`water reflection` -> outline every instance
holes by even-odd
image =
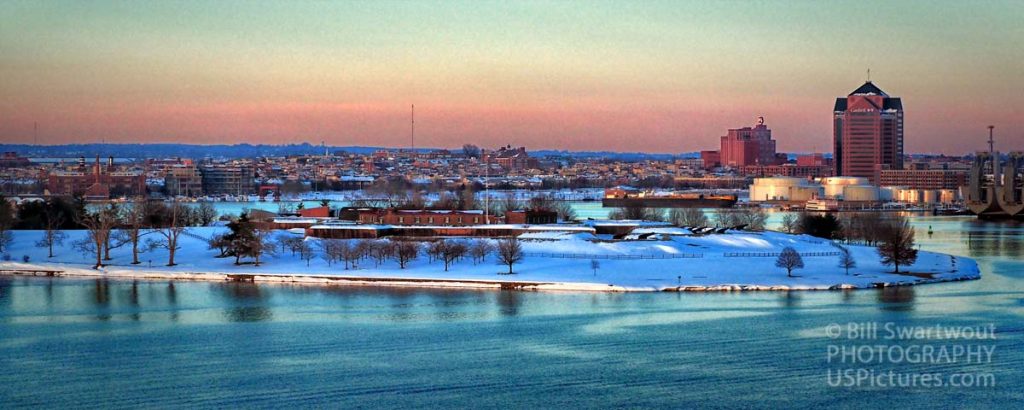
[[[516,316],[519,312],[520,305],[522,304],[521,295],[521,291],[511,290],[501,290],[496,293],[496,301],[502,316]]]
[[[139,302],[138,281],[133,281],[130,288],[129,297],[129,304],[132,308],[132,313],[128,316],[134,321],[139,321],[141,317],[139,306]]]
[[[8,277],[0,277],[0,306],[9,306],[12,300],[11,295],[13,288],[13,281]]]
[[[804,291],[783,291],[780,298],[781,306],[785,308],[790,309],[798,308],[800,304],[801,298],[800,293]]]
[[[111,299],[110,294],[109,283],[107,279],[95,279],[93,286],[93,300],[97,310],[96,318],[101,321],[108,321],[112,318],[109,310]]]
[[[966,244],[968,255],[973,257],[996,256],[1005,256],[1015,258],[1020,257],[1024,240],[1024,225],[1019,221],[1014,220],[996,221],[972,220],[964,223],[960,231],[962,240]]]
[[[254,283],[240,282],[231,282],[215,285],[235,303],[225,309],[224,314],[225,318],[231,322],[255,322],[272,320],[272,310],[266,304],[269,295],[262,291],[260,287]]]
[[[175,283],[172,281],[168,282],[166,290],[166,299],[168,304],[171,308],[170,313],[170,320],[173,322],[178,322],[179,318],[179,310],[177,306],[178,302],[177,297],[177,291],[175,287]]]
[[[915,291],[913,287],[909,286],[897,286],[895,287],[888,287],[882,288],[877,291],[877,299],[879,303],[879,309],[886,311],[910,311],[914,310]]]

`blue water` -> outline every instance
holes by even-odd
[[[132,407],[301,407],[375,408],[386,407],[663,407],[843,407],[1019,408],[1024,401],[1024,265],[1021,256],[1024,227],[1018,223],[981,222],[961,217],[914,217],[922,247],[977,258],[983,273],[983,280],[869,291],[717,294],[593,294],[233,284],[197,282],[119,281],[0,277],[0,407]],[[991,359],[982,363],[887,363],[852,366],[828,362],[829,345],[977,345],[995,349]],[[913,326],[996,325],[996,340],[927,340],[885,341],[830,339],[824,331],[829,324],[853,322]],[[906,373],[965,373],[991,375],[996,385],[965,387],[832,387],[827,380],[828,370],[849,368]]]

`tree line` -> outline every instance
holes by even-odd
[[[265,256],[286,253],[305,261],[307,266],[318,257],[324,260],[330,266],[341,263],[345,270],[355,269],[367,260],[378,266],[390,260],[396,261],[401,269],[405,269],[413,261],[423,256],[430,262],[441,261],[446,272],[454,264],[467,258],[471,259],[473,264],[483,263],[490,255],[495,254],[498,261],[509,268],[508,274],[513,274],[513,265],[522,261],[524,255],[520,241],[514,237],[503,238],[494,241],[486,239],[442,239],[427,241],[418,241],[410,239],[317,239],[261,228],[243,213],[228,224],[228,232],[216,235],[209,240],[209,249],[218,251],[217,258],[234,258],[234,265],[251,264],[259,266]]]

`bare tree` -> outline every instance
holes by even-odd
[[[342,249],[345,245],[344,241],[337,239],[324,239],[319,242],[319,246],[321,250],[321,256],[326,262],[327,260],[329,267],[342,258]]]
[[[348,270],[350,266],[354,269],[356,269],[358,260],[362,258],[362,254],[361,249],[349,240],[343,240],[340,247],[339,247],[341,259],[345,262],[345,269]]]
[[[458,208],[462,210],[472,210],[478,208],[478,204],[476,200],[476,196],[474,191],[469,187],[467,187],[461,191],[459,195],[459,201]]]
[[[81,251],[95,254],[96,262],[93,268],[98,269],[104,266],[103,261],[105,247],[110,238],[112,228],[116,225],[117,221],[116,209],[112,207],[104,207],[104,208],[78,216],[76,222],[87,229],[88,233],[87,238],[82,241],[78,241],[74,246]]]
[[[498,241],[497,250],[498,259],[503,264],[508,266],[509,268],[508,274],[513,274],[513,265],[521,261],[524,257],[521,243],[516,237],[512,236]]]
[[[394,256],[396,249],[395,243],[393,242],[382,240],[372,241],[370,253],[375,262],[375,266],[379,266],[388,259]]]
[[[204,201],[200,203],[194,212],[195,222],[200,226],[209,226],[218,217],[218,213],[212,204]]]
[[[429,242],[426,246],[425,252],[428,257],[428,261],[431,262],[436,259],[440,259],[444,249],[445,244],[443,240]]]
[[[417,258],[419,254],[419,247],[418,243],[410,241],[401,241],[397,243],[395,255],[401,269],[405,269],[408,263]]]
[[[231,242],[226,238],[224,234],[217,234],[212,237],[209,241],[209,249],[217,249],[220,253],[215,257],[221,258],[230,256],[228,252],[231,246]]]
[[[570,203],[566,201],[558,201],[553,195],[545,194],[541,194],[531,198],[529,202],[529,208],[533,210],[540,211],[553,212],[557,213],[560,220],[567,221],[571,221],[576,219],[577,215],[576,211],[572,207]]]
[[[112,230],[122,224],[122,210],[118,205],[111,203],[108,207],[111,216],[114,220],[110,233],[106,237],[102,245],[103,255],[103,260],[112,260],[111,253],[112,249],[122,246],[123,243],[116,242],[115,237],[116,231]]]
[[[449,192],[440,192],[438,199],[429,206],[434,209],[449,210],[457,209],[459,205],[459,199],[453,194]]]
[[[669,222],[676,226],[696,228],[697,227],[704,227],[708,225],[708,219],[701,208],[674,208],[669,211],[668,217]]]
[[[121,212],[122,226],[114,235],[114,247],[119,247],[126,244],[130,244],[132,251],[132,264],[140,264],[139,256],[143,249],[140,245],[142,244],[142,237],[153,232],[146,229],[148,225],[149,208],[148,203],[144,198],[138,198]]]
[[[185,228],[185,224],[188,218],[188,211],[185,205],[175,201],[167,208],[164,225],[154,231],[163,238],[158,241],[150,241],[150,248],[163,248],[168,250],[168,259],[167,266],[176,266],[175,257],[176,251],[181,248],[178,244],[179,239]]]
[[[359,259],[367,258],[372,257],[372,253],[374,240],[363,238],[365,239],[359,239],[355,241],[356,252],[357,251],[359,255]]]
[[[6,251],[8,247],[13,241],[13,237],[10,231],[15,221],[15,214],[13,205],[7,198],[0,194],[0,252]]]
[[[502,214],[512,211],[517,211],[522,209],[523,205],[521,201],[517,199],[514,193],[507,193],[504,197],[500,204],[500,210]]]
[[[269,229],[257,229],[254,231],[253,242],[251,245],[251,250],[255,266],[260,266],[261,262],[261,257],[264,255],[274,255],[277,251],[276,243],[272,240],[273,230]]]
[[[733,226],[746,225],[746,229],[756,231],[760,231],[764,230],[766,221],[768,216],[765,210],[760,207],[747,207],[741,209],[734,213],[733,218],[734,222]]]
[[[310,266],[310,262],[316,255],[312,247],[306,241],[302,241],[298,251],[301,259],[306,261],[307,267]]]
[[[469,158],[476,158],[480,157],[481,150],[478,146],[471,144],[464,144],[462,148],[464,155]]]
[[[44,247],[48,248],[48,257],[50,258],[54,257],[53,250],[54,245],[61,246],[66,238],[66,234],[62,231],[57,229],[46,229],[43,233],[43,238],[36,242],[36,247]]]
[[[899,267],[902,265],[906,266],[911,265],[917,260],[918,252],[914,247],[914,239],[915,233],[914,228],[910,226],[909,222],[905,216],[897,216],[883,224],[878,233],[880,243],[878,247],[878,252],[881,257],[881,262],[885,265],[894,265],[895,269],[895,273],[899,273]]]
[[[468,249],[463,243],[455,241],[443,240],[438,242],[442,243],[440,255],[445,265],[445,271],[448,271],[451,264],[455,261],[463,257],[467,253]]]
[[[288,249],[287,250],[291,251],[292,256],[301,251],[303,246],[305,242],[304,238],[294,235],[286,233],[278,236],[277,241],[282,250]]]
[[[785,247],[782,251],[777,260],[775,266],[787,269],[787,276],[792,277],[792,270],[805,267],[800,255],[793,247]]]
[[[733,213],[726,209],[722,208],[717,208],[719,209],[715,209],[714,218],[716,226],[721,227],[730,227],[738,225],[736,222],[736,219]]]
[[[849,275],[849,270],[856,267],[857,265],[855,260],[852,256],[849,250],[845,248],[840,248],[841,252],[839,262],[839,267],[844,268],[846,275]]]
[[[473,259],[474,264],[483,262],[486,258],[494,249],[493,245],[486,239],[479,239],[474,241],[469,247],[469,253]]]
[[[664,213],[662,209],[637,206],[629,206],[627,207],[620,207],[613,210],[609,213],[609,218],[619,220],[633,220],[656,221],[662,221],[664,218]]]
[[[43,238],[35,244],[38,247],[44,247],[48,248],[48,258],[54,257],[53,250],[54,245],[60,246],[66,238],[66,234],[60,229],[65,221],[63,215],[57,212],[52,207],[47,206],[43,215],[44,219],[43,223],[44,231]]]
[[[796,232],[799,225],[799,218],[797,214],[791,213],[786,213],[783,217],[781,223],[781,227],[783,231],[791,234]]]

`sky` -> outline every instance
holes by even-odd
[[[716,148],[727,129],[751,126],[763,115],[782,152],[831,152],[833,102],[870,78],[877,86],[904,101],[906,152],[961,154],[985,148],[988,125],[995,125],[997,150],[1024,149],[1024,2],[808,1],[305,1],[0,1],[0,141],[9,143],[170,142],[193,143],[326,143],[330,145],[410,146],[410,106],[415,104],[415,146],[458,147],[467,142],[490,148],[508,144],[535,149],[639,151],[674,153]]]

